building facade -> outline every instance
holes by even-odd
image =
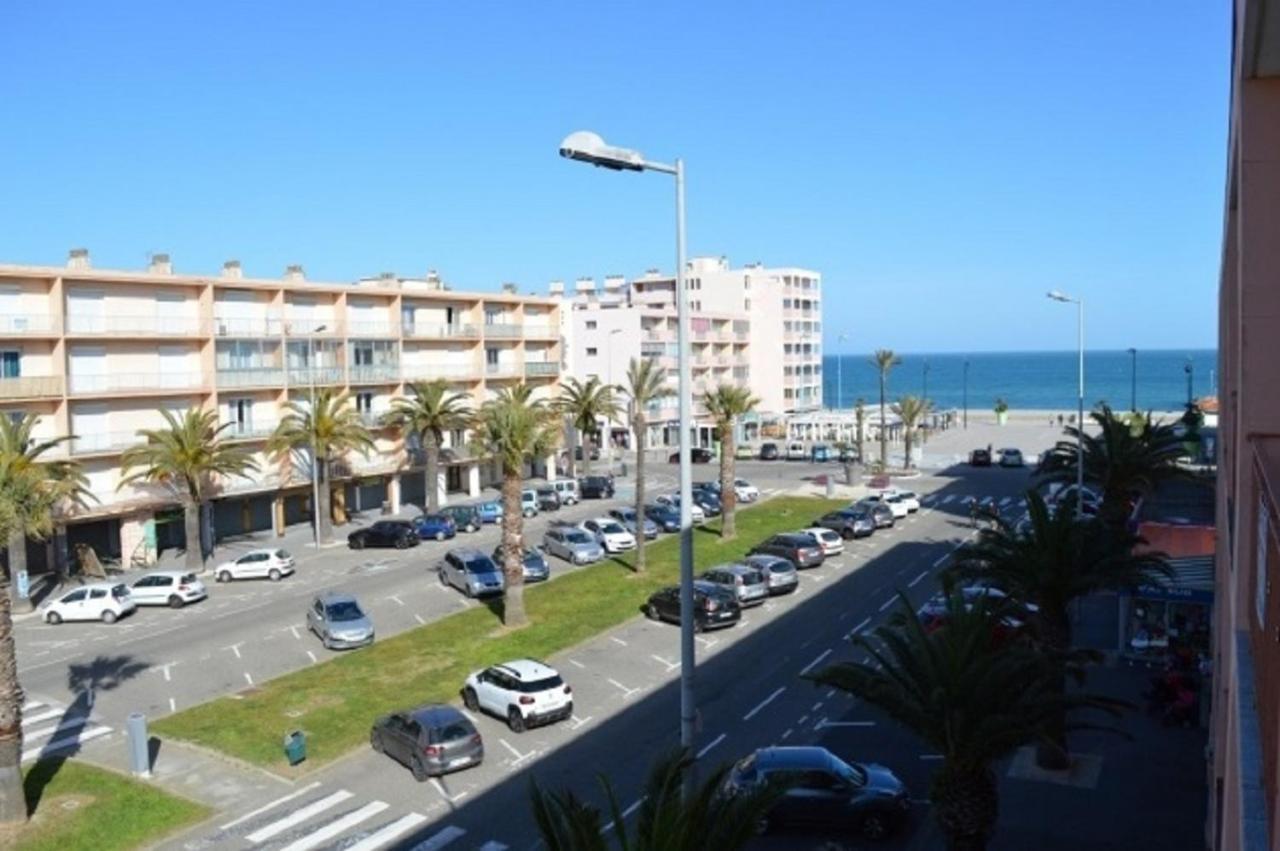
[[[705,392],[727,383],[748,386],[760,399],[759,412],[779,415],[818,410],[822,406],[821,277],[817,272],[796,268],[767,268],[759,264],[733,270],[725,258],[697,258],[689,261],[685,280],[690,306],[690,351],[694,390],[697,445],[707,445],[713,440],[711,426],[698,399]],[[592,278],[578,279],[569,293],[561,282],[551,283],[551,296],[565,299],[566,372],[583,379],[594,374],[607,383],[622,384],[631,358],[651,358],[667,369],[673,392],[676,385],[678,348],[675,277],[652,270],[630,281],[621,276],[606,276],[600,288]],[[650,409],[647,446],[675,446],[678,442],[678,413],[674,394]],[[618,440],[625,437],[627,422],[613,424]]]
[[[264,443],[279,421],[286,400],[306,399],[317,386],[345,390],[376,437],[376,452],[336,459],[333,468],[334,516],[423,500],[426,488],[420,451],[380,424],[380,418],[413,381],[443,379],[478,405],[502,387],[528,381],[540,395],[552,395],[561,370],[560,306],[552,299],[517,296],[514,292],[482,293],[454,292],[433,273],[419,280],[388,274],[349,285],[307,282],[300,267],[290,267],[282,279],[248,279],[234,260],[213,277],[175,273],[167,255],[156,255],[147,271],[93,270],[87,251],[74,250],[65,268],[0,265],[0,412],[9,416],[38,415],[37,437],[73,436],[58,449],[81,464],[94,499],[85,509],[65,516],[56,543],[35,558],[61,558],[71,543],[88,543],[104,554],[129,560],[181,530],[181,523],[164,522],[176,505],[172,494],[147,485],[121,485],[121,451],[139,442],[138,430],[164,427],[163,411],[216,410],[229,438],[252,447],[261,471],[251,478],[219,482],[211,524],[218,537],[308,522],[311,515],[309,460],[267,456]],[[466,434],[447,435],[441,493],[476,495],[499,475],[491,460],[468,456]]]

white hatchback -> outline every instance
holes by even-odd
[[[232,580],[256,578],[266,578],[276,581],[294,572],[294,558],[284,549],[257,549],[244,554],[232,561],[222,563],[215,569],[215,576],[218,582],[228,582]]]
[[[636,537],[618,521],[609,517],[602,517],[588,520],[581,524],[581,528],[593,537],[610,554],[618,553],[636,548]]]
[[[573,711],[572,690],[555,669],[536,660],[520,659],[501,664],[473,673],[467,678],[462,693],[465,706],[472,711],[483,711],[505,719],[512,732],[520,733],[530,727],[570,718]]]
[[[119,618],[135,610],[136,605],[125,584],[108,582],[87,584],[43,604],[39,610],[42,620],[54,626],[65,621],[101,621],[108,624],[113,623]]]
[[[842,554],[844,549],[844,540],[838,532],[824,527],[812,527],[800,530],[802,534],[808,535],[816,539],[823,552],[824,558]]]
[[[179,571],[157,571],[141,576],[130,588],[130,594],[137,605],[166,605],[172,608],[180,608],[186,604],[206,599],[208,594],[205,585],[194,573]]]

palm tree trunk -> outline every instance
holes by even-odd
[[[506,468],[503,472],[502,487],[503,516],[501,523],[502,568],[505,580],[505,591],[503,607],[503,624],[508,627],[521,627],[528,623],[524,602],[524,580],[522,542],[523,520],[520,501],[522,482],[520,470]]]
[[[583,476],[591,476],[591,453],[594,443],[590,432],[582,431],[581,436],[582,460]]]
[[[0,825],[22,824],[28,816],[21,771],[21,757],[23,741],[21,722],[21,708],[24,702],[24,694],[18,678],[15,644],[13,636],[9,589],[0,594]]]
[[[886,428],[885,377],[882,369],[879,380],[880,410],[879,441],[880,443],[880,462],[883,469],[887,470],[887,435]]]
[[[189,499],[184,504],[185,566],[188,571],[197,572],[202,571],[204,565],[202,553],[200,503]]]
[[[576,453],[580,444],[580,435],[575,424],[574,426],[567,417],[565,418],[566,430],[569,436],[566,469],[568,478],[573,479],[577,478],[576,472],[577,470]]]
[[[646,572],[645,551],[646,542],[644,534],[645,517],[644,513],[645,497],[645,459],[644,436],[646,432],[644,415],[634,414],[632,418],[633,428],[636,435],[635,486],[636,542],[635,572],[640,573]]]
[[[426,481],[425,504],[429,513],[436,513],[439,509],[439,447],[433,435],[428,433],[423,436],[423,443],[425,454],[425,473]]]
[[[734,487],[735,477],[735,458],[733,425],[730,423],[722,428],[721,443],[720,476],[722,511],[721,538],[726,541],[736,537],[736,492]]]
[[[904,449],[905,453],[904,460],[904,469],[911,469],[912,463],[912,449],[913,445],[912,436],[912,429],[904,423]]]
[[[945,835],[947,851],[984,851],[994,830],[998,814],[998,799],[995,778],[989,768],[975,769],[954,768],[945,762],[933,780],[930,794],[935,819]]]
[[[24,533],[17,531],[10,535],[8,542],[9,589],[12,611],[23,613],[32,611],[34,607],[29,595],[26,599],[19,598],[18,575],[28,570],[26,543],[26,537]]]
[[[1069,613],[1065,608],[1060,611],[1042,610],[1040,626],[1041,639],[1050,658],[1049,663],[1054,669],[1053,686],[1061,696],[1066,694],[1068,675],[1064,659],[1071,642]],[[1038,767],[1047,770],[1061,771],[1067,769],[1070,763],[1066,730],[1066,709],[1059,700],[1060,706],[1047,727],[1047,740],[1036,747],[1036,759]]]
[[[317,464],[317,470],[320,474],[318,484],[318,504],[314,508],[318,519],[319,537],[319,543],[323,545],[328,544],[332,537],[332,507],[330,473],[330,468],[328,458],[320,457]]]

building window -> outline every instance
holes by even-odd
[[[588,347],[586,350],[586,356],[591,357],[595,357],[598,353],[598,349],[595,347]]]
[[[357,412],[361,414],[371,414],[372,410],[373,392],[360,392],[355,395],[355,407]]]
[[[249,398],[232,398],[227,401],[227,422],[231,424],[229,431],[235,434],[250,434],[253,430],[253,400]]]
[[[21,355],[19,351],[13,350],[0,351],[0,377],[9,378],[19,377],[21,374]]]
[[[596,330],[599,323],[595,320],[587,320],[585,323],[586,330]]]
[[[486,364],[490,366],[497,366],[499,363],[499,349],[490,347],[485,349],[486,360]]]

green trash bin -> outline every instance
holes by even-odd
[[[286,734],[284,741],[284,751],[290,767],[297,765],[306,759],[306,737],[302,731],[296,730]]]

